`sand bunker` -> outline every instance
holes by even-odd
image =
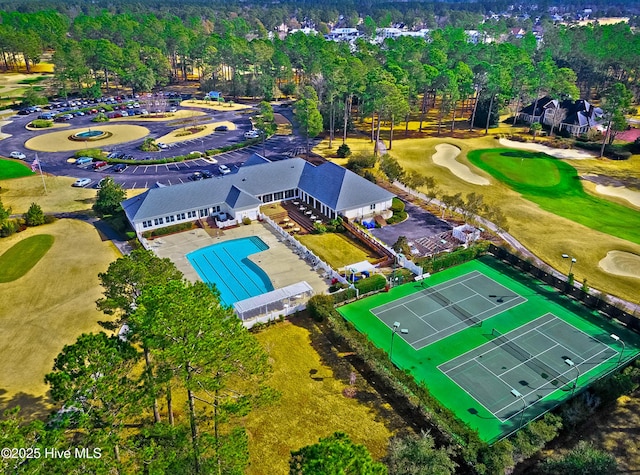
[[[461,153],[460,149],[450,144],[436,144],[436,152],[432,157],[433,162],[438,165],[447,168],[455,175],[459,178],[472,184],[485,186],[490,184],[490,181],[486,178],[473,172],[468,166],[457,161],[456,162],[456,157]]]
[[[608,273],[621,276],[637,278],[640,278],[640,256],[635,254],[623,251],[614,250],[608,252],[605,258],[599,261],[598,265],[603,270]]]
[[[603,185],[597,184],[594,190],[601,195],[610,196],[621,198],[627,201],[636,207],[640,207],[640,191],[631,190],[623,186],[618,187],[612,186]]]
[[[134,125],[103,125],[101,126],[90,126],[91,130],[105,131],[110,132],[112,136],[99,141],[85,142],[80,142],[69,140],[68,137],[76,133],[87,131],[89,127],[79,128],[43,134],[33,138],[25,142],[25,147],[31,150],[47,152],[72,151],[82,150],[86,148],[94,148],[123,143],[141,139],[149,134],[149,130],[145,127]]]
[[[588,159],[597,157],[597,154],[591,153],[586,151],[573,149],[559,149],[550,147],[540,144],[519,142],[506,139],[500,137],[499,143],[505,147],[541,152],[557,158],[568,159]]]

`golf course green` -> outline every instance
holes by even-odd
[[[640,212],[616,203],[588,194],[584,189],[576,169],[564,162],[543,153],[498,148],[470,151],[467,156],[470,162],[504,183],[527,199],[537,204],[543,209],[593,229],[639,244]]]

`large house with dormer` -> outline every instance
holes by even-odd
[[[343,216],[352,220],[376,215],[390,208],[394,195],[381,187],[338,165],[328,162],[316,166],[300,158],[272,162],[255,153],[236,172],[215,178],[150,189],[139,195],[122,202],[123,209],[134,230],[138,233],[188,221],[193,221],[223,214],[236,221],[246,218],[254,220],[260,216],[260,207],[266,204],[288,200],[298,200],[311,206],[329,218]]]
[[[567,100],[560,101],[546,96],[531,104],[523,108],[518,114],[518,118],[525,122],[530,124],[536,122],[551,126],[554,121],[554,117],[556,113],[566,113],[558,128],[558,131],[566,130],[572,135],[580,135],[586,133],[591,129],[601,125],[603,121],[603,113],[602,109],[591,104],[585,100],[579,100],[575,101]]]

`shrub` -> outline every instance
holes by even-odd
[[[0,230],[0,237],[7,237],[12,235],[18,231],[19,227],[18,223],[14,220],[7,220],[1,225]]]
[[[158,145],[156,143],[154,138],[146,138],[140,147],[141,151],[158,151],[159,149]]]
[[[351,155],[352,151],[351,153],[350,147],[346,144],[343,144],[338,147],[337,152],[337,157],[340,158],[345,158]]]
[[[387,281],[383,274],[375,274],[367,278],[361,279],[355,282],[354,285],[361,293],[366,293],[378,290],[385,288]]]
[[[327,232],[327,227],[321,223],[314,223],[314,233],[321,234]]]
[[[577,446],[564,455],[558,457],[554,457],[544,460],[538,467],[539,473],[551,475],[555,474],[576,475],[612,475],[618,473],[617,461],[611,453],[598,449],[588,442],[584,441],[580,441]]]
[[[74,156],[77,158],[83,156],[91,157],[91,158],[95,159],[100,160],[104,159],[104,152],[100,149],[85,149],[87,150],[82,150],[75,152]]]
[[[39,119],[34,119],[30,124],[31,127],[36,128],[48,128],[53,126],[53,121],[49,120]]]
[[[407,217],[408,216],[406,212],[405,211],[401,211],[401,212],[394,213],[390,218],[386,220],[388,224],[395,224],[404,221]]]
[[[42,209],[38,204],[34,202],[30,206],[27,212],[24,216],[26,226],[38,226],[46,223],[46,221],[44,213]]]
[[[395,213],[400,212],[405,210],[405,203],[400,199],[396,197],[395,196],[392,200],[392,205],[390,209]]]
[[[90,120],[93,122],[108,122],[109,120],[109,119],[105,113],[98,113],[98,114]]]
[[[328,295],[321,294],[319,295],[315,295],[310,298],[307,304],[307,309],[312,318],[317,321],[322,321],[326,316],[330,315],[335,312],[334,307],[334,301],[332,296]]]
[[[187,223],[182,223],[144,232],[142,236],[148,239],[153,237],[157,237],[176,233],[188,230],[193,229],[195,225],[192,221]]]
[[[251,224],[251,220],[248,216],[244,216],[242,219],[242,223],[245,225],[247,225]]]

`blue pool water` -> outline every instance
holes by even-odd
[[[215,284],[220,292],[222,302],[227,305],[231,305],[235,302],[271,291],[273,287],[266,273],[258,266],[246,257],[269,248],[260,238],[253,236],[252,237],[242,238],[211,245],[188,254],[186,257],[204,282]]]

